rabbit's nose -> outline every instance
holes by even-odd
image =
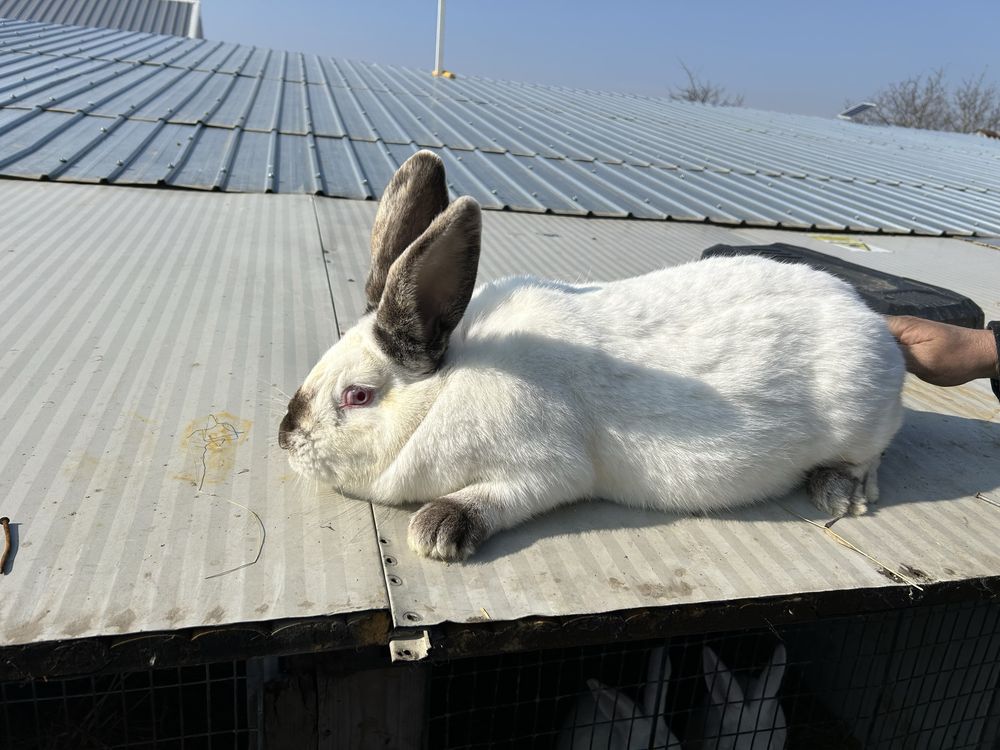
[[[291,447],[290,434],[296,430],[298,425],[291,412],[288,412],[283,418],[279,426],[278,444],[280,448],[287,450]]]
[[[289,403],[288,409],[279,426],[279,430],[278,443],[281,448],[286,450],[291,447],[289,439],[289,435],[299,427],[299,421],[306,409],[308,404],[308,397],[304,394],[300,388],[295,394]]]

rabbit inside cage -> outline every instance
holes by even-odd
[[[784,748],[861,747],[850,743],[848,730],[801,695],[800,676],[785,644],[771,636],[707,641],[702,638],[617,646],[594,647],[474,659],[465,665],[453,664],[435,678],[438,684],[432,695],[429,747],[478,748],[638,749],[777,750]],[[787,709],[789,690],[800,692],[792,702],[794,729]]]
[[[753,676],[730,671],[712,646],[706,645],[702,647],[702,671],[705,693],[701,700],[695,702],[691,718],[686,721],[685,747],[712,748],[720,750],[778,750],[786,746],[787,725],[779,694],[787,662],[786,647],[779,642],[761,673]],[[559,734],[558,747],[562,750],[581,748],[661,749],[682,748],[682,743],[668,725],[667,710],[672,669],[669,651],[663,645],[650,649],[642,686],[635,701],[624,691],[604,685],[595,679],[587,679],[590,694],[581,695],[568,715]]]
[[[612,750],[616,748],[802,750],[951,750],[1000,746],[1000,604],[988,600],[950,604],[924,605],[758,630],[470,658],[437,664],[431,678],[427,747],[435,750],[484,748]]]

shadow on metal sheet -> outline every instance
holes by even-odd
[[[1000,462],[994,460],[1000,448],[1000,423],[979,419],[906,408],[903,426],[886,453],[879,471],[881,495],[878,503],[870,504],[864,519],[878,517],[879,513],[901,505],[923,503],[942,503],[984,495],[1000,499]],[[474,556],[464,563],[468,566],[487,565],[516,554],[546,539],[576,537],[585,545],[588,534],[612,530],[649,530],[660,528],[669,533],[668,526],[693,516],[656,510],[635,509],[604,501],[570,504],[525,523],[514,532],[502,532],[488,540]],[[807,500],[802,487],[798,487],[782,499],[702,516],[724,522],[767,523],[793,523],[805,517],[818,523],[830,520]]]

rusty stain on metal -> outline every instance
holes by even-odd
[[[236,446],[245,442],[252,423],[223,410],[192,421],[185,429],[182,444],[190,459],[188,470],[174,477],[189,482],[201,491],[206,484],[217,484],[228,480],[235,463]]]

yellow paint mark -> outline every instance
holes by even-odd
[[[100,462],[99,458],[83,451],[78,462],[80,467],[97,467]]]
[[[891,251],[885,249],[871,244],[858,238],[844,235],[836,235],[808,234],[810,238],[839,246],[846,249],[858,252],[866,252],[887,253]]]
[[[864,251],[870,251],[869,246],[861,240],[853,237],[842,235],[834,235],[808,234],[810,238],[837,245],[850,249]]]
[[[75,476],[79,472],[96,472],[101,463],[99,458],[83,451],[79,456],[73,455],[67,456],[68,460],[61,466],[61,471],[64,476],[71,477]]]
[[[177,479],[189,482],[200,490],[207,484],[218,484],[228,480],[233,471],[237,446],[245,442],[253,423],[223,410],[194,420],[185,427],[181,437],[181,446],[186,455],[185,470],[173,476]]]

